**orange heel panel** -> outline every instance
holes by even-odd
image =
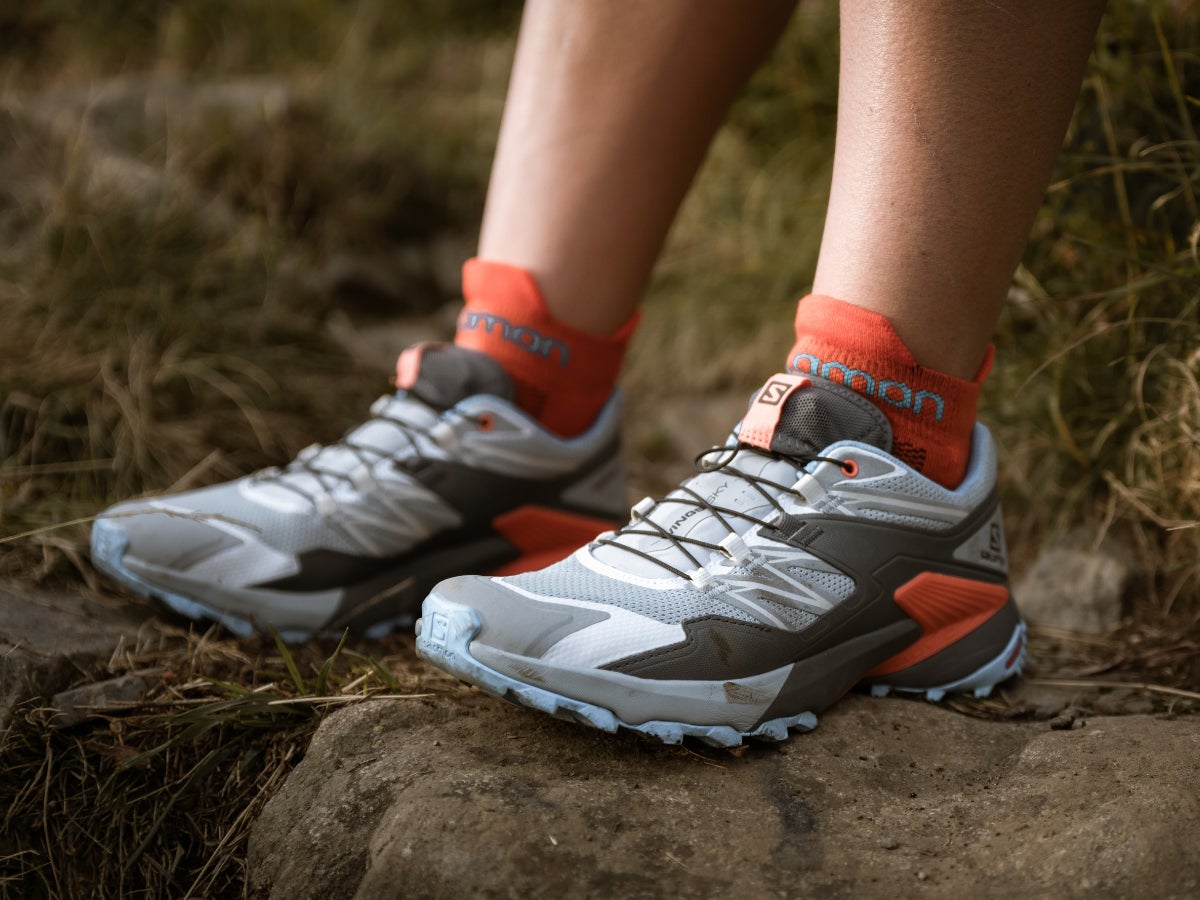
[[[997,613],[1009,600],[1009,591],[1005,585],[990,583],[925,571],[895,590],[894,601],[921,626],[922,636],[912,645],[869,672],[867,677],[876,677],[890,674],[916,664],[934,655],[969,634]]]
[[[497,517],[492,522],[497,533],[514,545],[521,554],[519,558],[492,571],[491,575],[510,575],[545,567],[564,558],[602,532],[614,528],[616,523],[600,519],[532,505],[520,507]]]

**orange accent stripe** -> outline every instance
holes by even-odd
[[[894,673],[929,658],[969,634],[989,619],[1009,601],[1007,586],[925,571],[897,589],[894,594],[895,603],[921,626],[922,636],[914,644],[884,662],[868,673],[868,678]]]
[[[1011,668],[1018,660],[1025,645],[1025,640],[1023,635],[1018,641],[1012,652],[1005,663],[1005,668],[1007,669]]]
[[[493,521],[493,528],[520,551],[521,556],[491,572],[492,575],[508,575],[545,567],[564,558],[602,532],[615,527],[613,522],[538,506],[527,505],[497,516]]]

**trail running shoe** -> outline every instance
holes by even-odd
[[[660,501],[644,500],[634,506],[630,522],[544,570],[500,578],[459,577],[436,586],[417,625],[419,655],[488,692],[532,708],[609,731],[624,727],[676,744],[689,735],[716,746],[736,746],[748,737],[776,740],[815,727],[817,715],[859,682],[878,694],[906,690],[937,699],[950,690],[984,695],[1023,666],[1024,627],[1008,590],[1005,542],[995,487],[995,450],[986,427],[976,425],[967,479],[955,490],[946,490],[890,455],[891,431],[884,414],[858,393],[822,379],[777,374],[762,388],[727,444],[700,456],[696,474]]]
[[[371,638],[412,622],[426,593],[442,579],[467,572],[515,572],[550,564],[621,520],[625,514],[624,472],[619,443],[619,399],[614,395],[589,431],[571,440],[557,438],[512,404],[512,382],[496,362],[486,355],[454,346],[428,345],[410,349],[401,359],[401,380],[408,388],[377,400],[368,419],[335,445],[307,447],[288,467],[265,470],[232,482],[172,496],[122,503],[104,512],[92,529],[92,559],[97,567],[130,588],[192,618],[217,620],[239,636],[272,628],[291,641],[348,627]]]

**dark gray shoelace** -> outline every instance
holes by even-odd
[[[432,427],[422,427],[388,415],[377,414],[351,429],[335,444],[319,446],[308,456],[301,450],[301,456],[291,462],[284,469],[272,468],[256,473],[251,477],[257,481],[268,481],[292,491],[309,501],[314,501],[316,495],[286,477],[290,475],[309,475],[327,494],[340,483],[354,484],[353,469],[342,471],[320,467],[319,462],[322,455],[330,451],[347,451],[364,467],[369,467],[383,458],[397,455],[401,451],[407,449],[419,458],[424,458],[417,438],[422,437],[437,442],[432,433]],[[399,430],[405,442],[398,448],[386,449],[356,442],[350,437],[354,432],[365,429],[374,422],[383,422]],[[457,414],[464,421],[473,417]]]
[[[712,542],[673,533],[649,517],[659,508],[672,503],[710,513],[732,534],[739,533],[730,522],[731,518],[762,526],[770,525],[768,521],[738,510],[727,508],[708,501],[685,482],[669,495],[655,502],[653,506],[644,512],[634,510],[631,523],[621,528],[611,537],[599,537],[596,543],[619,548],[648,560],[682,578],[690,579],[691,575],[666,562],[655,555],[621,542],[619,537],[635,535],[664,539],[669,542],[700,569],[704,565],[685,545],[725,554],[725,547]],[[693,464],[698,474],[723,472],[750,484],[779,514],[786,512],[769,488],[779,493],[796,495],[790,486],[734,468],[732,464],[739,454],[750,453],[776,461],[785,461],[803,470],[810,462],[828,462],[843,467],[843,460],[816,455],[790,456],[740,444],[735,447],[723,446],[713,447],[697,455]],[[709,459],[715,454],[719,455],[715,462]],[[649,526],[640,529],[637,525]]]

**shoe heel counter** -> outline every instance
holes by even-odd
[[[954,551],[953,556],[956,561],[984,569],[993,574],[1001,577],[1005,586],[1008,587],[1009,571],[1007,545],[1002,511],[997,497],[993,495],[988,502],[989,512],[983,520],[981,525],[966,538]]]
[[[1006,540],[1001,506],[994,491],[982,505],[974,521],[978,523],[952,552],[954,560],[978,572],[978,576],[929,571],[919,574],[895,590],[894,601],[922,627],[922,637],[913,645],[868,673],[869,684],[886,685],[902,690],[939,690],[971,675],[984,664],[997,669],[998,681],[1019,671],[1021,654],[1011,654],[1011,644],[1018,631],[1022,636],[1019,649],[1023,651],[1024,626],[1011,594]]]

